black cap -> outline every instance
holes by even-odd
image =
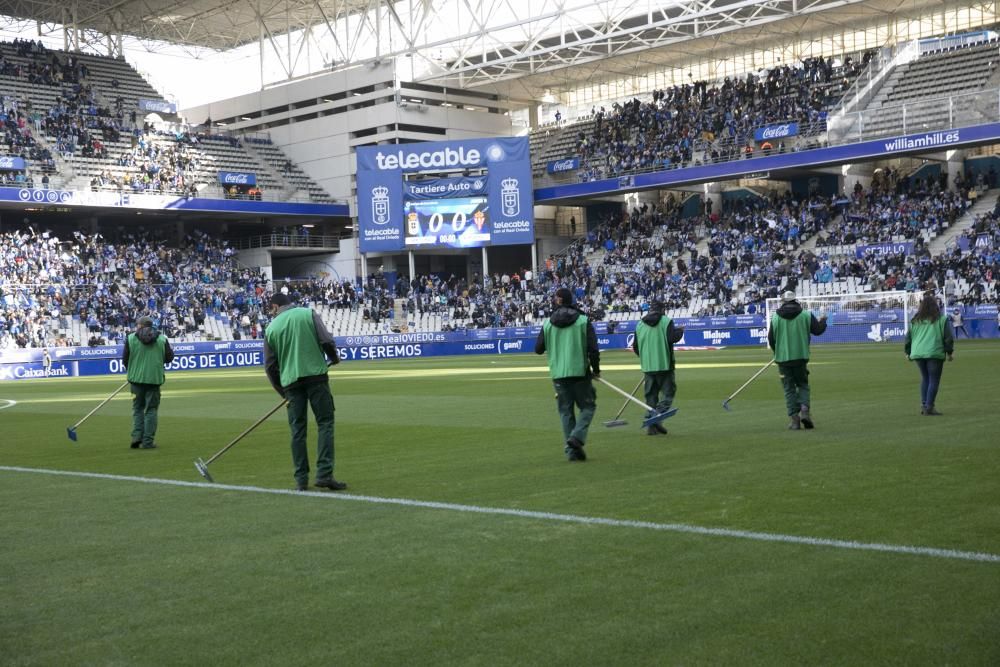
[[[153,320],[148,316],[140,316],[137,321],[137,328],[153,327]]]
[[[653,312],[664,313],[664,303],[659,300],[653,300],[649,305],[649,310]]]
[[[560,301],[561,305],[566,305],[564,306],[572,305],[574,300],[572,291],[567,288],[560,288],[556,291],[555,295]]]
[[[287,295],[280,292],[276,292],[278,293],[273,294],[270,300],[270,303],[278,306],[282,306],[289,305],[291,302],[290,298]]]

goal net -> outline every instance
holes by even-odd
[[[917,308],[922,292],[885,291],[817,296],[797,296],[797,300],[803,309],[811,311],[817,318],[827,314],[828,328],[822,336],[815,338],[813,342],[840,343],[902,342],[907,334],[909,321]],[[767,326],[770,327],[771,317],[781,306],[781,298],[771,298],[766,301]]]

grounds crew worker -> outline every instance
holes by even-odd
[[[671,407],[676,391],[674,353],[673,345],[682,339],[684,332],[683,327],[675,327],[671,318],[665,315],[662,302],[655,301],[650,304],[650,309],[637,325],[632,347],[634,353],[640,357],[640,365],[644,375],[644,391],[645,403],[654,408],[655,412],[648,413],[647,418],[667,410]],[[658,423],[647,427],[647,435],[667,434],[667,430]]]
[[[158,422],[158,410],[161,395],[160,388],[165,381],[164,367],[174,359],[174,353],[164,334],[153,328],[153,320],[147,316],[141,316],[137,321],[137,331],[128,335],[123,351],[123,364],[127,370],[127,377],[132,395],[133,428],[131,435],[131,448],[156,449],[155,438]]]
[[[572,292],[566,288],[561,288],[556,291],[554,302],[555,310],[544,323],[535,345],[536,354],[548,353],[548,363],[555,390],[565,443],[565,453],[569,461],[586,461],[584,447],[589,427],[596,409],[596,395],[591,378],[600,376],[600,355],[595,331],[587,316],[574,306]],[[575,408],[580,408],[579,417],[575,413]]]
[[[818,319],[809,311],[802,308],[792,291],[784,291],[781,297],[782,306],[772,315],[768,332],[768,345],[774,352],[774,359],[778,366],[784,390],[787,411],[790,418],[788,429],[798,430],[802,427],[811,430],[814,426],[810,411],[810,391],[807,366],[810,355],[810,335],[822,335],[827,327],[827,318],[824,314]]]
[[[348,485],[334,479],[334,419],[335,407],[329,384],[327,367],[340,361],[334,340],[316,313],[309,308],[292,306],[287,294],[275,293],[270,301],[274,318],[266,328],[264,336],[264,363],[267,376],[275,390],[288,401],[287,412],[291,435],[291,449],[297,489],[304,492],[307,488],[310,470],[306,443],[308,418],[307,407],[311,405],[318,433],[315,487],[333,490],[344,490]]]

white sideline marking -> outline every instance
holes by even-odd
[[[10,399],[0,399],[3,402],[7,404],[0,406],[0,409],[4,409],[12,407],[17,405],[17,401]]]
[[[509,516],[530,519],[615,527],[634,528],[671,532],[853,550],[924,556],[936,558],[993,563],[1000,563],[1000,554],[927,547],[860,542],[847,540],[808,537],[691,525],[628,520],[459,504],[442,502],[324,492],[302,492],[291,490],[201,482],[197,482],[132,476],[7,466],[0,466],[0,471],[29,473],[135,482],[181,487],[203,488],[278,495],[321,497],[332,500],[342,500],[482,514]]]

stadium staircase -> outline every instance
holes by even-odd
[[[317,203],[332,203],[336,201],[314,181],[297,165],[291,162],[286,154],[278,147],[271,144],[254,141],[245,141],[244,146],[249,153],[256,156],[259,163],[266,164],[284,186],[287,200],[298,199],[307,199]],[[290,165],[290,169],[285,168]]]
[[[585,136],[592,136],[597,120],[592,116],[575,122],[562,125],[548,125],[533,131],[529,139],[529,147],[531,151],[533,177],[537,180],[546,175],[546,165],[551,161],[569,158],[578,156],[577,146],[577,137],[581,133]],[[576,170],[562,174],[564,178],[576,179]],[[538,141],[538,149],[531,145],[532,140]],[[534,135],[540,135],[537,140]]]
[[[1000,188],[986,190],[979,195],[975,204],[968,209],[951,227],[929,242],[928,249],[933,257],[948,250],[963,233],[972,228],[977,218],[992,211],[997,204],[1000,193]]]

